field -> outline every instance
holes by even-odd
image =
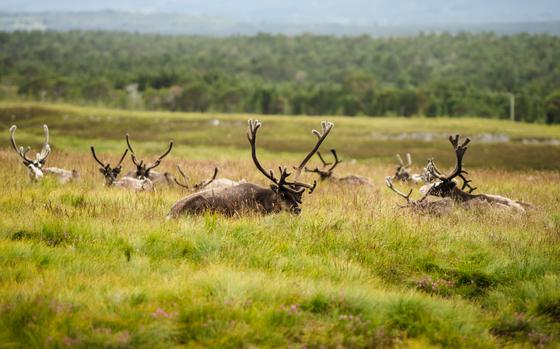
[[[88,151],[93,143],[102,158],[114,161],[125,148],[124,133],[130,132],[137,152],[152,160],[165,149],[167,140],[174,138],[176,147],[160,168],[173,172],[178,162],[194,181],[208,177],[217,165],[221,176],[269,185],[252,164],[245,134],[248,115],[199,114],[135,112],[47,104],[0,103],[0,124],[4,133],[0,142],[0,328],[0,348],[47,347],[283,347],[304,348],[327,347],[502,347],[559,346],[560,338],[560,127],[467,118],[328,118],[336,124],[322,150],[336,147],[344,161],[336,173],[366,175],[375,185],[371,190],[321,183],[314,194],[305,196],[300,217],[285,213],[266,216],[225,217],[211,214],[166,221],[165,216],[173,202],[189,194],[185,189],[160,187],[155,193],[133,193],[103,186],[103,179]],[[453,165],[453,152],[445,137],[457,133],[474,138],[464,162],[479,191],[511,197],[535,205],[526,215],[494,210],[458,208],[444,217],[422,216],[397,207],[404,202],[384,186],[384,178],[395,171],[394,153],[411,152],[418,171],[431,156],[446,170]],[[257,117],[264,123],[259,135],[259,155],[267,167],[296,164],[315,141],[310,132],[324,118],[296,116]],[[81,181],[61,187],[52,177],[33,185],[16,155],[9,147],[8,127],[16,122],[18,143],[38,148],[42,141],[42,123],[49,124],[53,151],[48,165],[79,169]],[[131,160],[126,160],[125,170],[131,169]]]

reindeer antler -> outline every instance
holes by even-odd
[[[257,157],[256,150],[256,142],[258,129],[263,125],[259,120],[248,120],[248,125],[247,138],[250,143],[251,147],[251,153],[253,161],[258,170],[270,180],[276,184],[278,184],[278,180],[274,176],[273,170],[266,171],[259,161]]]
[[[187,183],[188,183],[188,178],[179,165],[176,165],[176,168],[181,176],[182,176],[185,182],[185,184],[181,183],[176,179],[178,178],[174,178],[175,183],[178,185],[187,189],[191,189],[190,188]]]
[[[213,176],[208,180],[203,180],[203,181],[199,183],[194,185],[193,188],[196,190],[202,189],[210,184],[216,179],[218,172],[218,168],[215,168],[214,171]],[[178,185],[187,189],[191,189],[190,188],[188,184],[188,178],[179,165],[176,165],[176,168],[180,174],[183,178],[185,182],[184,184],[179,182],[175,177],[174,180],[177,185]]]
[[[30,150],[30,147],[24,148],[22,146],[18,147],[15,140],[15,132],[17,128],[16,124],[10,127],[10,141],[13,148],[19,156],[23,159],[25,164],[29,164],[35,162],[26,156]],[[48,157],[51,151],[49,143],[49,131],[47,125],[43,125],[45,136],[45,140],[42,148],[40,152],[36,154],[36,162],[40,163],[41,166],[45,164]]]
[[[322,156],[322,154],[318,151],[317,150],[317,154],[319,158],[323,165],[323,167],[325,167],[329,165],[331,165],[331,163],[326,162]]]
[[[388,176],[385,181],[388,188],[390,189],[398,195],[402,197],[407,201],[407,205],[412,205],[410,206],[416,205],[424,201],[432,191],[432,187],[429,188],[423,195],[420,199],[415,201],[410,198],[413,191],[413,189],[409,189],[411,190],[406,194],[394,187],[393,183],[392,182],[392,177]]]
[[[470,193],[477,189],[469,184],[473,181],[467,179],[465,176],[469,173],[462,168],[463,157],[470,141],[469,137],[465,139],[462,144],[459,144],[460,137],[458,134],[454,137],[450,135],[449,140],[453,147],[456,155],[456,162],[455,167],[453,171],[447,175],[443,175],[442,173],[436,166],[432,158],[428,163],[427,170],[430,175],[440,180],[445,182],[449,182],[458,177],[463,180],[463,184],[462,189],[468,189]]]
[[[160,165],[162,159],[166,157],[171,151],[174,143],[173,140],[170,140],[168,149],[150,165],[145,165],[143,160],[138,161],[138,160],[130,142],[130,137],[127,132],[126,139],[127,146],[131,153],[131,158],[133,162],[137,167],[137,173],[142,168],[142,172],[146,173]]]
[[[48,127],[45,123],[43,126],[45,137],[45,139],[41,152],[36,155],[36,160],[40,162],[43,166],[46,162],[46,160],[50,153],[51,149],[49,143],[49,131]]]
[[[90,146],[90,149],[94,159],[102,167],[107,169],[111,168],[110,163],[104,164],[98,157],[95,151],[94,146]],[[116,165],[113,169],[115,169],[120,170],[122,163],[126,156],[129,150],[125,148],[125,151]]]
[[[135,153],[130,143],[129,135],[127,132],[125,136],[126,140],[127,146],[131,153],[132,154],[134,154]]]
[[[143,165],[143,161],[138,161],[138,160],[135,155],[135,153],[130,143],[130,138],[128,133],[127,132],[125,136],[126,140],[127,146],[131,153],[131,158],[135,166],[140,167]]]
[[[10,141],[13,148],[16,153],[23,159],[25,164],[28,164],[33,162],[32,160],[27,157],[27,152],[28,153],[30,149],[28,146],[25,150],[22,146],[18,147],[15,140],[15,132],[18,126],[14,125],[13,124],[10,128]]]
[[[397,160],[402,168],[404,169],[408,169],[412,164],[412,161],[410,153],[406,153],[407,164],[405,166],[405,164],[400,154],[396,154]]]
[[[400,166],[404,168],[405,166],[405,165],[401,156],[399,155],[401,154],[396,154],[397,160],[399,162]]]
[[[201,189],[207,186],[213,182],[216,178],[218,173],[218,168],[215,168],[214,171],[213,175],[209,180],[205,180],[199,183],[194,185],[194,187],[196,190]]]
[[[334,162],[331,167],[326,171],[331,172],[344,160],[339,160],[337,153],[335,149],[332,149],[330,150],[334,158]]]
[[[171,151],[173,147],[173,140],[171,140],[169,144],[169,147],[166,152],[162,155],[155,161],[149,166],[147,168],[148,171],[160,165],[162,159],[166,157]]]
[[[322,121],[321,124],[322,129],[322,133],[314,129],[313,128],[312,133],[317,136],[318,140],[314,147],[308,154],[296,169],[296,173],[295,178],[298,179],[302,171],[307,163],[311,158],[318,150],[320,146],[326,138],[334,125],[332,122],[326,121]]]
[[[102,168],[107,168],[109,165],[109,163],[105,164],[97,157],[95,150],[93,145],[89,147],[91,148],[90,149],[94,159]],[[127,150],[128,152],[128,149]]]
[[[258,130],[262,125],[260,121],[250,119],[248,122],[247,138],[251,146],[251,153],[253,161],[259,171],[280,188],[294,194],[299,194],[307,188],[311,194],[316,187],[317,183],[316,181],[311,185],[295,181],[293,182],[288,182],[287,179],[291,174],[285,167],[279,167],[280,179],[276,178],[272,170],[265,170],[263,166],[260,163],[256,154],[256,138]],[[318,141],[310,153],[306,156],[302,162],[296,169],[296,180],[298,175],[302,170],[306,164],[318,149],[334,125],[329,122],[322,122],[322,126],[323,134],[313,129],[313,133],[318,137]]]
[[[387,176],[385,181],[388,188],[390,189],[398,195],[404,198],[407,202],[407,203],[411,203],[412,201],[410,198],[411,195],[413,191],[411,188],[408,194],[405,194],[399,190],[395,188],[392,182],[392,177],[388,176]]]
[[[128,152],[128,149],[125,149],[125,150],[119,161],[115,167],[116,168],[120,168],[122,165],[122,163],[126,156]]]
[[[331,167],[325,170],[320,170],[320,169],[316,167],[315,169],[311,170],[306,167],[304,171],[309,172],[316,173],[320,175],[321,179],[325,179],[332,176],[333,171],[336,166],[342,162],[342,160],[339,160],[337,153],[335,149],[331,149],[330,151],[332,154],[334,158],[334,162],[332,163],[327,163],[323,158],[319,151],[317,151],[317,154],[323,164],[323,168],[327,167],[328,165],[332,165]]]

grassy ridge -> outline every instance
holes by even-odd
[[[455,161],[446,136],[457,133],[474,138],[470,154],[466,160],[469,167],[485,167],[507,169],[548,169],[557,170],[560,166],[560,151],[550,151],[558,148],[547,143],[524,145],[521,140],[560,141],[560,126],[552,126],[512,123],[507,121],[469,118],[460,119],[392,118],[357,118],[327,117],[337,125],[333,135],[326,141],[325,148],[335,147],[343,157],[361,159],[370,162],[386,164],[394,163],[394,154],[412,152],[414,162],[422,166],[428,158],[435,157],[440,163],[450,165]],[[144,142],[141,150],[156,154],[166,146],[162,143],[173,137],[179,146],[173,153],[194,158],[203,159],[227,152],[220,158],[224,160],[232,157],[247,156],[246,121],[252,115],[154,112],[136,112],[95,108],[87,108],[64,105],[0,103],[0,127],[7,128],[16,121],[19,126],[18,137],[25,143],[40,145],[41,125],[47,121],[56,140],[54,145],[66,150],[86,152],[90,142],[114,152],[122,150],[124,134],[128,131],[135,140]],[[260,148],[275,153],[301,153],[307,150],[312,140],[308,130],[318,127],[322,118],[306,117],[259,116],[265,123],[260,140]],[[486,135],[500,135],[509,138],[509,143],[488,143],[476,139]],[[0,146],[8,147],[8,137],[0,138]],[[431,141],[418,140],[413,137],[433,136]],[[219,125],[212,124],[219,119]]]
[[[411,214],[396,207],[402,201],[382,186],[382,179],[394,170],[390,159],[367,157],[364,161],[342,163],[338,172],[366,175],[377,185],[372,189],[356,189],[322,183],[314,194],[304,197],[303,214],[298,218],[286,214],[229,218],[211,215],[166,221],[164,217],[172,203],[187,194],[180,188],[161,188],[155,193],[136,194],[104,187],[96,165],[85,153],[90,142],[98,144],[103,156],[115,160],[123,146],[122,133],[128,129],[138,140],[138,152],[156,153],[165,148],[165,140],[172,135],[179,145],[161,167],[172,171],[174,162],[180,162],[194,180],[209,176],[214,165],[219,165],[224,176],[265,183],[250,161],[244,137],[244,116],[218,116],[240,122],[238,131],[231,128],[231,139],[210,128],[209,134],[191,132],[195,123],[211,121],[217,116],[169,114],[164,117],[178,123],[170,126],[152,114],[76,109],[70,107],[32,106],[29,116],[16,115],[20,143],[40,144],[40,124],[47,120],[52,130],[53,152],[50,165],[78,169],[82,175],[80,182],[61,187],[52,178],[33,185],[27,181],[25,169],[10,149],[0,150],[0,204],[0,347],[72,346],[77,347],[236,347],[245,346],[274,347],[349,347],[400,346],[495,347],[507,344],[556,346],[560,338],[560,216],[557,209],[560,195],[559,172],[478,168],[470,173],[481,192],[497,193],[532,203],[537,207],[524,216],[498,211],[456,209],[451,215],[435,218]],[[267,165],[296,163],[310,140],[309,127],[317,127],[318,119],[298,118],[306,127],[277,118],[266,118],[259,140]],[[355,119],[336,124],[331,142],[342,145],[371,120]],[[505,123],[504,131],[527,137],[536,129]],[[89,122],[91,112],[113,117],[112,122]],[[287,150],[276,142],[287,133],[295,143]],[[455,120],[470,132],[480,125],[469,120]],[[469,166],[478,154],[474,145],[465,156]],[[12,122],[3,106],[0,120],[4,126]],[[185,146],[194,137],[202,141],[194,147]],[[375,122],[395,123],[395,130],[402,121],[383,119]],[[227,137],[232,145],[221,147]]]

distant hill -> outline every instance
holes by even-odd
[[[86,1],[64,0],[1,0],[0,11],[7,12],[77,12],[109,10],[144,13],[176,13],[212,17],[229,18],[237,22],[260,23],[260,22],[289,24],[318,23],[358,24],[400,25],[463,23],[483,23],[496,22],[503,23],[536,22],[560,20],[560,3],[556,0],[421,0],[268,0],[167,0],[163,1],[143,0],[108,0]]]
[[[507,22],[501,21],[497,17],[487,22],[463,22],[401,23],[378,23],[361,21],[327,21],[314,18],[306,22],[302,20],[284,20],[280,18],[255,21],[226,17],[180,13],[149,13],[107,10],[91,12],[48,12],[32,13],[28,12],[10,13],[0,13],[0,31],[52,30],[57,31],[80,30],[93,30],[150,33],[207,35],[218,36],[241,35],[253,35],[259,33],[268,33],[294,35],[305,33],[352,36],[366,34],[373,36],[404,36],[415,35],[422,32],[454,32],[495,32],[499,34],[514,34],[523,32],[534,33],[547,33],[560,36],[560,20],[531,20]]]

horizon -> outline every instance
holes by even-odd
[[[238,22],[292,24],[333,24],[353,26],[391,26],[469,24],[483,24],[492,23],[499,24],[560,21],[560,6],[552,0],[537,0],[528,4],[523,1],[507,1],[503,0],[488,4],[481,0],[470,1],[456,0],[449,1],[435,0],[424,1],[421,5],[417,1],[405,0],[390,1],[386,0],[351,0],[343,3],[335,0],[327,0],[320,3],[313,0],[304,1],[288,0],[280,2],[272,1],[241,0],[234,3],[221,0],[207,2],[198,0],[166,1],[159,2],[120,0],[113,1],[103,0],[94,3],[59,0],[46,3],[36,0],[25,0],[21,1],[9,0],[0,4],[0,13],[13,14],[65,13],[124,12],[138,14],[169,14],[193,16],[198,18],[221,19]]]

